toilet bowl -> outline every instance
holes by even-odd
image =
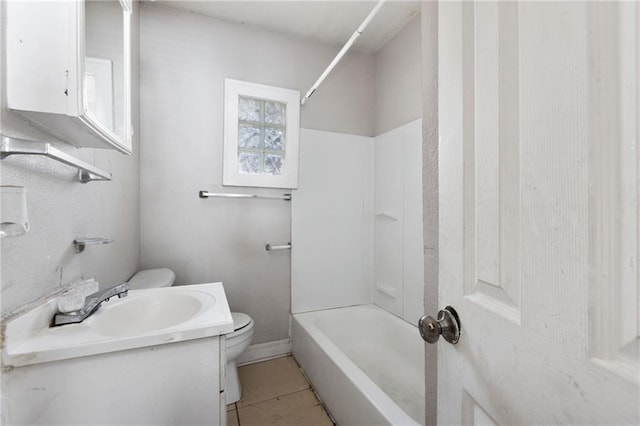
[[[172,270],[165,268],[158,268],[154,269],[151,269],[139,271],[135,274],[127,281],[131,290],[137,290],[155,288],[168,287],[172,286],[175,280],[175,274]]]
[[[234,327],[234,331],[225,335],[226,339],[226,355],[227,359],[226,370],[226,374],[227,404],[235,403],[240,400],[242,393],[242,389],[238,375],[236,362],[238,358],[247,348],[250,344],[253,336],[254,327],[254,323],[251,317],[245,313],[232,312]]]

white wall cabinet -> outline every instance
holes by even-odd
[[[70,1],[34,2],[7,1],[7,105],[60,139],[77,146],[114,149],[127,154],[132,152],[131,97],[131,21],[132,5],[130,0],[86,1]]]

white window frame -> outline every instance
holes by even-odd
[[[298,156],[299,134],[300,100],[300,92],[295,90],[281,88],[231,79],[225,79],[224,134],[223,186],[241,186],[295,189],[298,185]],[[246,174],[238,172],[238,101],[240,96],[278,102],[286,104],[286,112],[285,123],[286,127],[284,169],[284,173],[280,175],[256,174]]]

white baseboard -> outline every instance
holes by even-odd
[[[258,362],[280,357],[291,354],[291,343],[290,339],[283,339],[285,340],[274,341],[251,345],[242,353],[238,359],[237,364],[239,366]]]

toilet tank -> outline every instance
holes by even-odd
[[[172,270],[165,268],[157,268],[155,269],[150,269],[137,272],[134,276],[130,278],[128,282],[132,290],[148,289],[153,288],[168,287],[172,286],[175,280],[175,274]]]

